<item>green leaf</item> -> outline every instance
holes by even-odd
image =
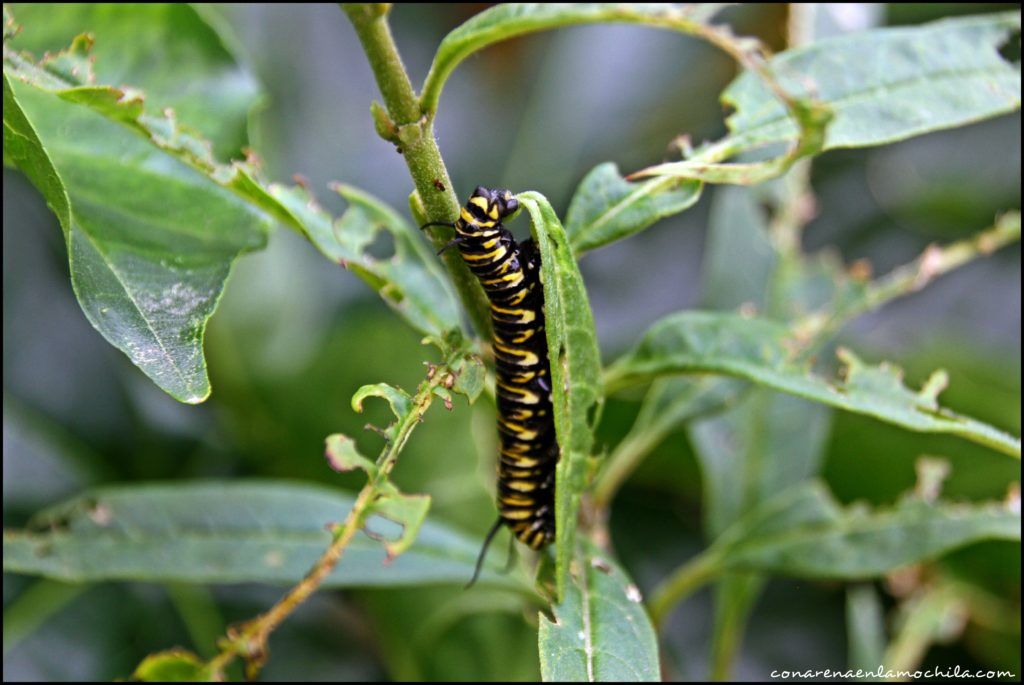
[[[334,489],[279,481],[227,483],[207,482],[172,485],[139,485],[98,489],[36,515],[26,530],[4,530],[4,570],[76,582],[123,580],[222,583],[259,582],[285,586],[299,581],[332,541],[327,527],[344,519],[354,503],[351,494]],[[463,584],[471,577],[480,541],[468,538],[446,526],[425,521],[412,548],[387,565],[384,546],[364,534],[355,536],[345,551],[344,558],[324,584],[333,587],[404,586],[445,583]],[[494,565],[487,565],[480,582],[518,587],[518,578],[496,574]]]
[[[332,434],[326,438],[325,456],[332,469],[339,472],[347,472],[359,469],[364,471],[372,478],[377,472],[376,463],[359,453],[354,441],[348,436],[341,434]]]
[[[320,208],[305,186],[285,187],[263,182],[256,159],[220,164],[214,157],[212,144],[181,123],[171,109],[156,114],[142,105],[148,96],[133,88],[95,85],[90,42],[78,39],[69,50],[47,58],[38,64],[4,46],[5,72],[68,101],[87,107],[116,122],[238,196],[304,235],[326,256],[350,268],[416,328],[439,339],[458,327],[458,315],[451,287],[420,237],[397,215],[374,198],[351,187],[339,184],[336,189],[350,202],[350,211],[337,222]],[[394,255],[378,258],[368,252],[378,233],[393,244]]]
[[[690,311],[673,314],[656,323],[644,336],[638,345],[609,368],[605,380],[607,393],[631,383],[663,375],[683,373],[718,373],[746,379],[772,389],[852,412],[863,414],[915,431],[953,434],[1020,458],[1020,440],[988,425],[939,407],[936,397],[944,384],[942,374],[933,375],[921,391],[915,392],[902,385],[900,369],[884,364],[877,367],[867,366],[846,350],[839,357],[846,364],[845,382],[827,380],[813,373],[807,364],[793,360],[800,347],[786,326],[769,320],[728,313]]]
[[[719,414],[689,424],[689,438],[701,468],[704,529],[712,541],[740,517],[777,493],[814,476],[819,470],[829,432],[831,412],[826,406],[756,387],[742,397],[737,405]],[[806,276],[813,263],[799,254],[787,254],[776,248],[770,236],[768,221],[759,201],[776,189],[773,183],[754,189],[724,187],[715,189],[703,269],[703,304],[721,308],[750,308],[782,314],[819,285]],[[726,573],[715,586],[711,678],[725,681],[740,645],[747,619],[765,584],[760,574]]]
[[[709,221],[707,244],[702,262],[702,304],[713,309],[733,309],[746,305],[753,305],[759,312],[766,309],[770,281],[778,265],[778,256],[769,238],[767,218],[753,189],[725,186],[714,189]]]
[[[546,334],[551,368],[553,408],[556,432],[561,453],[556,470],[556,575],[559,598],[564,596],[570,561],[573,554],[580,496],[584,486],[584,470],[593,442],[593,431],[603,398],[599,385],[600,357],[592,314],[583,281],[563,227],[547,200],[540,193],[528,192],[517,197],[530,214],[533,234],[541,255],[541,280],[543,285]]]
[[[961,590],[953,584],[939,581],[926,586],[907,598],[900,606],[896,630],[892,640],[885,651],[883,662],[886,669],[897,672],[918,670],[931,644],[949,642],[960,634],[968,614],[968,601]]]
[[[884,28],[822,41],[779,54],[768,63],[786,92],[813,97],[827,104],[835,115],[828,129],[824,149],[869,146],[893,142],[932,131],[963,125],[1019,109],[1021,98],[1020,69],[998,53],[1001,46],[1021,25],[1020,11],[947,19],[916,27]],[[745,146],[792,139],[796,131],[780,105],[753,74],[743,74],[725,92],[722,99],[737,110],[727,121],[733,136],[742,140]]]
[[[367,509],[367,515],[377,515],[398,524],[402,529],[397,537],[380,536],[387,554],[385,563],[389,563],[412,546],[424,522],[432,500],[429,495],[405,495],[392,485],[388,484],[383,491]],[[368,520],[363,530],[370,530]]]
[[[169,108],[155,114],[144,107],[146,93],[128,86],[97,85],[93,67],[95,63],[90,52],[93,43],[84,36],[78,36],[67,50],[48,56],[38,63],[29,56],[17,52],[4,45],[4,71],[9,77],[55,95],[66,101],[90,109],[109,120],[120,124],[152,145],[206,176],[210,181],[227,189],[286,224],[305,234],[305,229],[301,222],[273,197],[260,179],[257,160],[234,161],[227,165],[219,163],[214,156],[213,144],[196,133],[195,129],[179,122],[176,114]]]
[[[134,4],[117,6],[91,3],[51,5],[26,3],[10,6],[22,29],[10,42],[19,49],[39,55],[61,51],[79,34],[88,32],[92,40],[93,69],[99,83],[120,85],[127,84],[146,91],[146,108],[155,113],[171,107],[177,116],[213,143],[214,154],[221,159],[237,156],[245,145],[249,114],[263,96],[256,78],[240,63],[227,40],[208,24],[195,7],[187,4]]]
[[[886,639],[883,607],[878,593],[871,584],[859,584],[848,587],[846,595],[846,615],[848,650],[848,668],[872,671],[882,665]]]
[[[708,37],[713,30],[707,23],[722,5],[700,4],[682,7],[673,5],[650,3],[630,4],[612,3],[502,3],[479,13],[449,33],[440,44],[421,92],[421,106],[424,112],[431,113],[436,111],[442,88],[457,65],[474,53],[496,43],[533,32],[581,24],[610,23],[640,24]],[[748,43],[722,32],[715,32],[715,42],[736,51],[749,49]]]
[[[475,402],[483,390],[486,379],[486,370],[481,358],[471,355],[467,355],[452,387],[453,391],[460,393],[466,396],[471,404]]]
[[[861,580],[878,577],[903,566],[931,560],[972,543],[988,540],[1021,541],[1020,511],[1006,503],[970,504],[926,501],[908,496],[893,507],[872,509],[862,506],[841,507],[820,481],[808,481],[782,492],[733,524],[708,549],[687,563],[666,580],[652,598],[649,606],[656,620],[663,620],[666,612],[684,597],[703,584],[732,572],[752,572],[812,579]]]
[[[588,545],[587,552],[578,559],[580,568],[573,573],[561,603],[553,608],[554,622],[541,613],[538,633],[542,678],[546,682],[612,682],[661,681],[656,635],[641,601],[640,592],[628,577],[608,556]]]
[[[354,410],[360,414],[363,410],[363,403],[367,397],[378,397],[387,401],[392,412],[399,422],[407,416],[412,408],[412,398],[405,391],[385,383],[379,383],[365,385],[359,388],[353,396],[351,403]]]
[[[171,649],[149,655],[141,662],[132,675],[132,680],[147,682],[207,682],[221,679],[209,667],[206,663],[193,653],[183,649]]]
[[[62,182],[35,131],[16,99],[6,73],[3,73],[3,95],[4,153],[5,162],[12,164],[21,170],[40,191],[51,210],[58,218],[62,226],[70,224],[70,202]]]
[[[351,186],[339,183],[332,186],[350,205],[339,219],[335,220],[318,205],[308,190],[300,186],[289,187],[272,185],[270,189],[274,199],[285,207],[308,238],[325,256],[352,271],[380,294],[387,304],[421,332],[441,338],[459,327],[458,307],[450,284],[422,239],[408,222],[376,198]],[[380,257],[371,254],[370,247],[384,237],[392,254]]]
[[[583,178],[572,199],[566,218],[566,229],[575,253],[579,254],[629,236],[642,230],[661,219],[682,212],[695,204],[700,196],[703,185],[700,181],[685,181],[681,183],[657,179],[632,184],[625,180],[614,163],[607,162],[597,166]]]
[[[160,152],[90,110],[138,130],[143,112],[140,92],[94,85],[92,39],[78,38],[67,51],[50,54],[39,66],[4,45],[5,99],[5,149],[9,138],[16,145],[4,155],[19,166],[40,190],[60,220],[68,247],[73,286],[82,308],[94,327],[173,397],[186,402],[202,402],[210,393],[202,350],[202,337],[235,257],[263,245],[269,220],[169,155]],[[212,118],[226,116],[217,129],[236,146],[244,137],[244,119],[229,114],[248,111],[258,95],[253,81],[235,64],[216,36],[189,8],[163,11],[143,10],[155,24],[146,29],[167,36],[166,51],[195,52],[195,59],[186,60],[194,101]],[[97,22],[112,45],[132,19],[94,7],[60,13],[58,9],[25,7],[27,17],[46,11],[46,20],[25,28],[13,43],[60,48],[57,36],[74,35],[68,17]],[[165,79],[136,57],[121,53],[126,62],[118,74],[144,76],[172,91]],[[176,140],[164,147],[194,148],[209,156],[209,149],[187,135],[179,139],[170,113],[160,131]],[[198,90],[238,84],[230,99],[202,97]]]
[[[81,307],[92,325],[168,393],[181,401],[193,403],[205,400],[210,391],[201,345],[206,323],[215,308],[235,257],[263,246],[270,225],[266,217],[188,167],[89,110],[74,105],[25,84],[10,81],[4,100],[16,99],[21,108],[5,109],[5,131],[20,130],[18,162],[61,218],[69,255],[72,282]],[[26,120],[38,135],[34,141],[23,133]]]
[[[975,122],[1020,109],[1021,85],[1019,65],[1011,64],[998,51],[1014,31],[1020,31],[1020,11],[943,20],[918,27],[885,28],[821,41],[781,53],[770,60],[767,66],[784,92],[797,99],[810,97],[829,109],[833,116],[824,134],[821,150],[878,145],[902,140],[925,133]],[[642,175],[700,178],[713,182],[745,182],[736,176],[756,165],[719,165],[706,163],[771,144],[797,140],[802,133],[792,114],[760,76],[745,71],[725,90],[722,100],[737,110],[728,119],[729,137],[699,152],[693,159],[645,168]]]
[[[842,579],[864,579],[877,577],[905,565],[933,559],[971,543],[989,539],[1020,541],[1021,515],[1001,503],[975,505],[971,504],[931,503],[909,497],[893,507],[871,510],[855,507],[843,509],[819,482],[811,482],[781,494],[735,524],[709,549],[708,554],[716,558],[720,569],[756,571],[807,578]]]
[[[704,527],[710,539],[714,539],[743,514],[780,491],[814,476],[818,472],[829,433],[831,411],[825,406],[758,388],[745,395],[737,406],[720,415],[700,420],[692,425],[690,435],[701,469],[705,502]]]

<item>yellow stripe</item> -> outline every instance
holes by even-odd
[[[518,270],[514,272],[495,279],[480,280],[483,285],[493,285],[505,282],[517,285],[524,280],[524,276],[522,272]]]
[[[480,254],[463,253],[463,258],[468,261],[483,261],[488,260],[499,261],[505,257],[506,251],[504,247],[500,247],[492,251]]]
[[[527,329],[518,336],[511,341],[515,344],[520,344],[526,341],[532,337],[535,333],[535,329]]]
[[[510,467],[520,469],[529,469],[537,467],[542,461],[541,459],[534,459],[523,457],[514,457],[515,464],[508,464]],[[503,455],[512,457],[504,452],[502,452]]]
[[[536,315],[534,311],[529,309],[509,309],[500,307],[492,303],[490,307],[492,311],[512,316],[519,317],[518,323],[528,323],[532,322],[536,319]]]
[[[528,366],[539,364],[539,357],[534,353],[530,351],[525,351],[507,347],[501,344],[495,343],[494,348],[498,351],[514,357],[520,357],[524,361],[516,362],[517,365]]]
[[[524,442],[529,442],[535,439],[538,433],[534,430],[527,430],[524,426],[499,418],[499,424],[512,431],[516,438],[517,439]]]
[[[509,304],[516,305],[522,302],[530,290],[524,289],[516,294],[512,300],[510,300]]]
[[[519,507],[529,507],[534,504],[534,500],[532,497],[523,495],[507,494],[509,495],[502,495],[500,498],[501,503],[512,506]]]
[[[525,404],[538,404],[540,400],[539,396],[528,390],[507,385],[499,381],[497,383],[498,387],[507,392],[519,395],[522,399],[520,401]]]

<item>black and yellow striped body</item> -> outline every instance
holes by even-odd
[[[480,188],[475,191],[455,223],[456,243],[463,259],[480,282],[489,300],[494,333],[493,346],[496,361],[498,425],[501,446],[498,473],[498,505],[500,517],[519,540],[534,549],[541,549],[555,538],[554,507],[555,467],[559,454],[554,428],[550,389],[550,369],[544,324],[543,293],[539,277],[540,257],[531,239],[519,245],[501,221],[519,207],[510,191]]]

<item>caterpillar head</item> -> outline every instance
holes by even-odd
[[[474,191],[468,202],[467,207],[473,216],[482,221],[499,221],[519,210],[519,205],[518,201],[510,190],[504,189],[490,189],[479,185]]]

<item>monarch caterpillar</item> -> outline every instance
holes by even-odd
[[[497,502],[500,516],[486,537],[470,586],[477,577],[488,546],[503,522],[520,541],[535,550],[545,547],[555,539],[554,500],[555,468],[559,455],[553,420],[548,349],[544,328],[543,293],[539,277],[540,255],[531,238],[519,244],[501,222],[518,209],[519,203],[509,190],[495,190],[481,186],[476,188],[454,224],[431,223],[423,226],[444,225],[453,227],[457,235],[440,252],[456,245],[466,264],[480,282],[490,303],[496,370],[497,420],[501,446],[498,473]]]

